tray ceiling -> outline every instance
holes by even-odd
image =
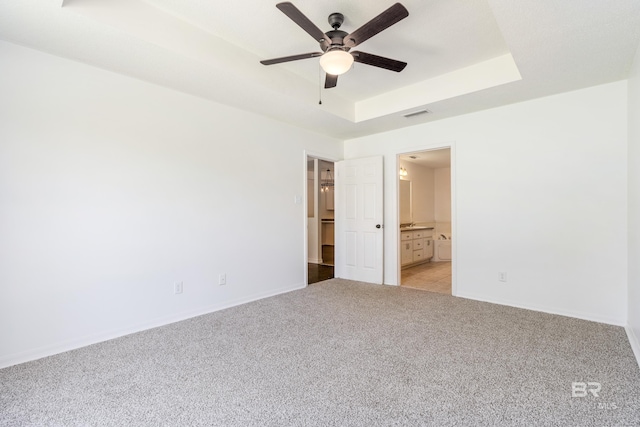
[[[258,60],[319,50],[316,42],[274,6],[278,1],[248,0],[243,2],[156,0],[57,0],[23,0],[0,4],[0,38],[263,115],[338,138],[351,138],[626,78],[640,37],[640,1],[552,0],[403,0],[410,16],[367,41],[355,49],[408,62],[406,69],[398,73],[359,64],[339,79],[338,87],[328,90],[320,89],[323,80],[317,58],[265,67]],[[341,29],[351,32],[390,6],[394,1],[301,0],[292,2],[323,31],[329,31],[328,14],[341,11],[346,17]],[[405,118],[407,113],[426,108],[432,113]]]

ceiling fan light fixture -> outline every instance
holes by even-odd
[[[346,73],[351,67],[354,61],[354,57],[349,53],[339,48],[337,49],[330,50],[320,57],[320,64],[324,71],[328,74],[337,76]]]

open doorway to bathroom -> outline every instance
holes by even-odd
[[[446,148],[405,154],[398,156],[399,170],[399,211],[400,227],[399,238],[401,271],[400,278],[401,286],[452,295],[452,245],[451,148]]]
[[[307,156],[307,243],[308,247],[307,276],[307,283],[311,284],[330,279],[334,277],[334,244],[335,240],[334,223],[334,183],[335,171],[333,162]]]

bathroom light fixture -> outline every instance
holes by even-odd
[[[408,174],[407,170],[403,167],[401,167],[399,173],[400,176],[402,177],[406,177]]]
[[[346,73],[351,67],[354,61],[354,57],[349,53],[339,47],[336,47],[323,54],[320,59],[320,64],[324,71],[328,74],[336,76]]]
[[[326,172],[325,177],[321,179],[321,192],[326,192],[330,189],[329,188],[334,186],[334,181],[330,169],[327,169]]]

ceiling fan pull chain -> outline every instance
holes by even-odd
[[[321,94],[322,96],[322,73],[320,65],[318,66],[319,78],[319,105],[322,105]]]

